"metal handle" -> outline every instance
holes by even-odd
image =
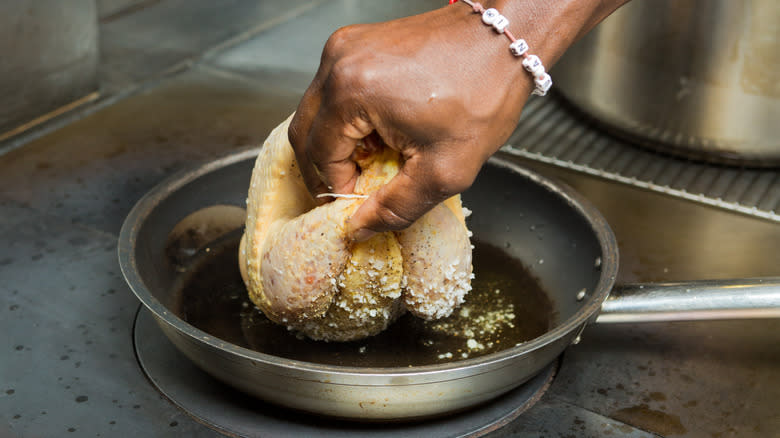
[[[749,279],[710,280],[687,282],[651,284],[633,284],[616,286],[602,305],[601,311],[596,321],[600,323],[623,323],[729,319],[780,318],[780,277]]]

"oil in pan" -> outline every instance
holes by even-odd
[[[174,310],[180,318],[211,335],[236,345],[279,357],[322,364],[365,367],[405,367],[442,363],[476,357],[506,349],[544,334],[553,324],[553,306],[538,282],[522,264],[497,247],[475,240],[473,288],[462,305],[449,317],[434,321],[425,321],[407,313],[379,335],[362,340],[342,343],[310,340],[270,321],[250,302],[238,268],[237,254],[241,231],[237,230],[216,240],[197,253],[187,265],[174,295]]]

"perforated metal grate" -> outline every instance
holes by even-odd
[[[717,207],[780,222],[780,169],[756,169],[733,167],[697,162],[665,155],[644,149],[630,142],[605,133],[597,124],[570,107],[557,96],[542,98],[532,98],[527,105],[517,129],[510,138],[503,150],[522,157],[546,163]]]

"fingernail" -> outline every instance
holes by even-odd
[[[361,242],[365,241],[377,234],[376,232],[365,228],[362,228],[352,233],[351,237],[352,241]]]

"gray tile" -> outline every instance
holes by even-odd
[[[325,1],[316,7],[281,25],[274,27],[239,45],[206,58],[206,62],[262,81],[269,81],[303,91],[311,80],[319,64],[322,49],[328,37],[337,29],[349,24],[382,21],[420,13],[441,7],[447,2],[432,0],[402,0],[375,2],[369,2],[353,0]]]
[[[165,81],[155,88],[126,99],[8,153],[0,156],[0,200],[11,200],[70,222],[83,224],[116,234],[133,204],[156,183],[178,170],[232,151],[260,144],[271,130],[294,110],[300,97],[295,93],[252,82],[222,78],[197,69]]]
[[[539,403],[524,413],[516,420],[500,430],[488,435],[489,438],[511,437],[556,438],[600,438],[608,436],[631,438],[654,438],[658,436],[633,427],[621,422],[561,401],[546,399],[542,399]]]
[[[0,78],[0,94],[2,101],[0,108],[0,138],[20,130],[42,117],[51,117],[53,112],[60,111],[96,91],[98,87],[97,70],[99,59],[97,12],[94,0],[38,0],[33,2],[21,1],[3,2],[1,8],[2,24],[0,28]]]
[[[100,28],[101,65],[100,74],[105,89],[116,90],[159,73],[187,59],[200,56],[204,51],[274,19],[297,7],[309,4],[314,0],[286,0],[282,6],[278,1],[262,0],[224,0],[217,2],[209,0],[163,0],[126,14],[114,15],[118,18],[102,22]]]
[[[121,278],[116,256],[116,238],[107,234],[68,224],[17,205],[6,203],[0,206],[0,265],[0,352],[0,436],[69,436],[112,436],[118,433],[129,436],[167,436],[173,433],[189,436],[214,436],[213,432],[191,420],[167,402],[149,385],[137,364],[131,340],[131,332],[138,303]]]
[[[137,7],[139,9],[146,6],[153,5],[161,0],[97,0],[98,15],[100,19],[112,18],[118,14],[126,13],[136,9]]]
[[[736,436],[771,436],[780,424],[780,416],[776,402],[780,397],[780,376],[777,372],[777,365],[780,361],[780,320],[767,320],[759,324],[748,321],[649,323],[642,325],[604,325],[589,327],[583,335],[583,343],[567,349],[560,371],[548,394],[554,398],[663,436],[715,436],[728,432]]]

